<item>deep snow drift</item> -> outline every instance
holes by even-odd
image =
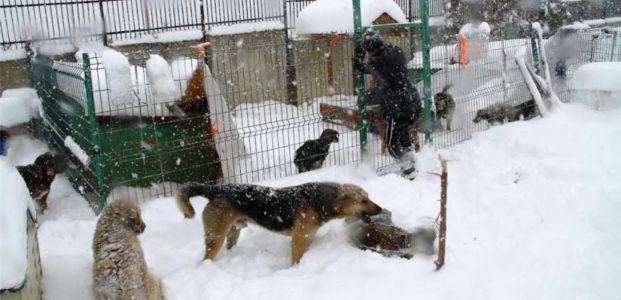
[[[332,221],[320,229],[315,240],[299,265],[290,267],[290,239],[251,225],[243,230],[237,246],[230,251],[223,249],[214,261],[201,262],[204,249],[200,213],[196,219],[185,220],[171,198],[156,199],[142,204],[146,230],[140,237],[149,269],[162,280],[167,299],[529,299],[617,299],[621,292],[621,262],[618,255],[621,251],[621,204],[618,200],[621,189],[621,110],[595,111],[581,105],[568,104],[546,118],[506,124],[475,135],[471,140],[442,152],[449,161],[447,260],[442,271],[434,272],[433,256],[418,255],[411,260],[387,258],[375,253],[362,251],[347,243],[347,230],[343,221]],[[46,299],[90,299],[92,254],[90,249],[96,218],[62,175],[53,185],[49,200],[50,209],[42,218],[39,234],[44,276],[44,295]],[[373,200],[392,211],[395,223],[408,229],[432,223],[438,213],[439,179],[427,172],[438,172],[437,154],[427,148],[419,156],[420,173],[415,181],[410,182],[393,175],[378,177],[369,168],[332,167],[267,183],[273,186],[284,186],[314,180],[329,180],[360,184],[367,190]],[[191,202],[200,210],[207,200],[195,197]]]

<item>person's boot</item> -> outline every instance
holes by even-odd
[[[402,177],[406,178],[410,180],[414,180],[418,172],[416,170],[415,155],[413,151],[409,151],[409,152],[404,153],[402,157],[400,158],[401,172]]]

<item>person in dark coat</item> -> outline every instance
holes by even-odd
[[[366,104],[379,104],[381,114],[386,124],[385,129],[389,154],[394,158],[399,161],[402,169],[403,175],[410,178],[415,175],[415,161],[409,134],[409,127],[421,116],[422,106],[418,91],[408,78],[407,69],[407,61],[401,48],[384,42],[376,31],[368,31],[363,34],[360,42],[356,47],[353,63],[354,69],[360,72],[373,75],[375,79],[374,84],[365,93]],[[369,55],[368,62],[363,62],[367,52]]]

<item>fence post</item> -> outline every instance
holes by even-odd
[[[205,13],[204,0],[200,0],[200,11],[201,25],[201,29],[203,37],[202,41],[205,42],[207,41],[207,37],[205,21]]]
[[[91,76],[90,59],[88,53],[83,53],[82,56],[85,87],[85,92],[89,123],[91,136],[90,136],[93,147],[93,157],[92,159],[97,181],[97,191],[99,199],[98,205],[100,211],[106,204],[106,194],[104,187],[103,172],[101,164],[101,150],[99,136],[99,127],[96,119]]]
[[[104,46],[108,46],[107,28],[106,24],[104,11],[103,6],[103,0],[99,0],[100,18],[101,16],[102,24],[102,34],[103,42]]]
[[[433,123],[434,121],[431,112],[431,76],[430,47],[429,24],[429,4],[428,0],[420,0],[421,19],[422,25],[421,29],[422,41],[423,74],[423,93],[424,105],[425,135],[425,142],[432,142],[433,136]]]
[[[615,53],[615,49],[617,41],[618,32],[616,29],[613,34],[613,39],[611,51],[610,61],[613,62],[614,60]]]
[[[539,75],[540,73],[540,66],[538,45],[537,44],[538,40],[535,36],[535,31],[532,23],[533,22],[529,23],[530,28],[531,42],[531,48],[533,60],[533,64],[535,69],[535,73]]]
[[[365,159],[367,152],[368,135],[367,130],[367,124],[365,98],[365,80],[363,72],[355,72],[356,76],[356,83],[358,91],[357,104],[359,119],[359,131],[361,150],[362,158]],[[352,0],[353,4],[354,35],[353,40],[354,50],[359,43],[362,36],[361,11],[360,0]]]
[[[296,73],[297,73],[294,61],[292,50],[292,42],[289,36],[288,18],[287,5],[287,0],[283,0],[283,15],[284,21],[285,41],[286,39],[285,48],[285,54],[286,68],[285,72],[286,82],[286,95],[287,103],[297,105],[297,94]]]

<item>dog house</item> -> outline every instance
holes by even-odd
[[[134,197],[155,197],[167,195],[180,183],[190,181],[213,182],[222,180],[222,168],[216,147],[212,120],[209,113],[205,80],[207,70],[202,61],[191,57],[196,55],[194,50],[180,49],[179,56],[172,64],[177,70],[177,77],[171,80],[176,98],[157,99],[154,86],[148,80],[146,63],[150,55],[143,53],[128,53],[130,76],[126,80],[130,98],[135,97],[132,103],[118,104],[113,91],[118,74],[111,74],[98,54],[83,54],[78,62],[58,61],[29,50],[29,70],[32,82],[41,99],[41,118],[33,126],[37,135],[45,139],[54,150],[67,154],[71,161],[66,172],[75,189],[81,193],[97,211],[104,207],[109,195],[117,187],[134,187],[150,189],[145,195],[130,195]],[[172,107],[192,90],[194,84],[199,92],[191,95],[197,104],[198,111],[175,113]]]

